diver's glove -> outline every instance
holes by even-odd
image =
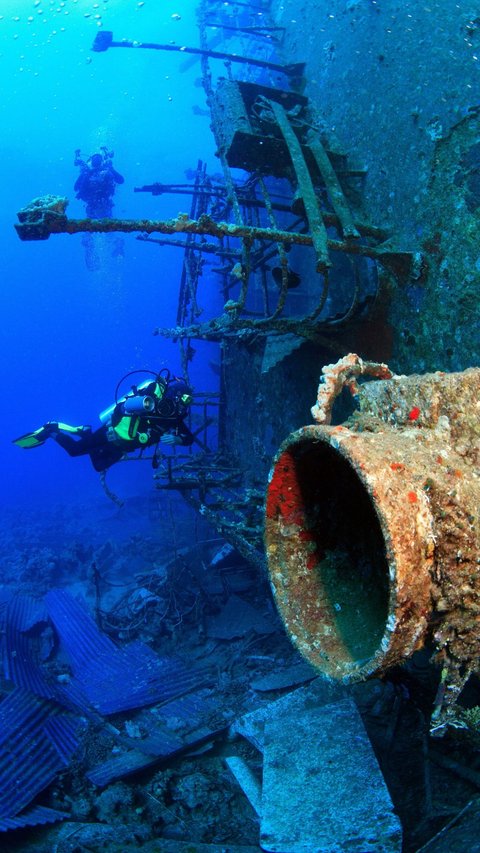
[[[170,433],[166,433],[161,436],[160,441],[161,443],[171,445],[180,445],[184,443],[181,437]]]

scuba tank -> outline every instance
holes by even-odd
[[[102,424],[108,424],[116,407],[120,405],[122,414],[125,415],[135,415],[140,416],[153,413],[155,409],[156,401],[153,396],[140,393],[147,388],[152,383],[152,379],[146,380],[132,389],[133,390],[119,398],[117,396],[118,390],[122,382],[131,374],[129,373],[124,376],[117,385],[115,393],[115,402],[111,404],[99,414],[99,418]],[[151,372],[156,381],[163,383],[165,380],[155,373]],[[131,371],[131,373],[150,373],[150,371],[142,370],[140,371]]]
[[[120,417],[141,417],[147,415],[156,415],[165,420],[175,419],[186,415],[187,409],[192,400],[191,391],[184,378],[171,376],[169,369],[165,368],[158,373],[145,370],[132,371],[124,376],[117,385],[115,393],[115,402],[100,413],[99,417],[102,424],[109,424],[116,408]],[[133,373],[150,373],[155,378],[146,380],[137,386],[133,386],[130,392],[118,398],[118,390],[125,379]],[[153,382],[155,383],[155,391],[151,394],[142,394]]]
[[[117,405],[121,405],[123,414],[134,415],[144,415],[153,412],[155,407],[155,402],[153,397],[149,395],[145,395],[139,394],[127,394],[123,396],[117,401],[111,404],[99,414],[99,418],[102,424],[108,423]],[[151,379],[138,386],[137,390],[140,392],[151,384]]]

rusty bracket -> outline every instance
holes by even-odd
[[[324,272],[332,265],[329,257],[327,232],[322,217],[312,180],[303,153],[301,145],[288,119],[288,114],[282,105],[276,101],[261,97],[260,99],[272,112],[288,148],[297,179],[299,192],[303,201],[304,207],[311,233],[317,260],[317,272]]]

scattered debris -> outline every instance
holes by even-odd
[[[86,710],[90,704],[101,714],[106,715],[154,704],[178,696],[203,684],[211,677],[211,671],[204,668],[192,670],[177,659],[159,658],[151,648],[140,642],[136,641],[123,648],[117,647],[106,635],[101,633],[85,608],[64,590],[54,590],[46,595],[47,608],[70,661],[74,676],[66,691],[74,703],[78,703]]]
[[[206,633],[208,637],[225,640],[231,640],[237,637],[243,637],[250,631],[264,635],[274,633],[277,629],[275,617],[268,618],[246,601],[234,594],[229,597],[227,602],[218,615],[210,617],[207,621]]]
[[[263,677],[252,680],[251,687],[258,692],[264,692],[280,690],[295,687],[317,678],[319,673],[306,661],[302,661],[289,667],[269,673]]]
[[[295,692],[237,721],[233,730],[246,736],[263,754],[263,774],[261,801],[259,795],[260,784],[243,761],[230,758],[225,760],[261,818],[261,845],[263,850],[287,853],[329,853],[334,849],[381,851],[387,853],[401,850],[402,831],[374,753],[354,702],[349,698],[324,704],[330,690],[317,681],[309,687]]]
[[[301,715],[272,717],[265,724],[262,802],[261,845],[265,850],[280,850],[284,853],[329,853],[333,849],[346,849],[360,853],[378,851],[393,853],[402,849],[402,830],[359,714],[352,700],[346,699],[341,702],[304,711]]]
[[[248,764],[242,759],[237,756],[230,756],[225,759],[225,762],[241,787],[259,817],[262,815],[262,789],[260,781],[254,774]]]

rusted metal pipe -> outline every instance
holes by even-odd
[[[128,40],[114,41],[112,31],[103,30],[97,32],[91,49],[95,52],[104,52],[110,48],[121,48],[144,49],[186,53],[214,59],[219,59],[230,62],[245,64],[275,71],[294,78],[300,78],[303,74],[305,67],[305,62],[293,63],[285,65],[253,57],[247,57],[240,55],[189,46],[172,44],[161,44]]]
[[[282,445],[274,462],[267,495],[265,536],[269,572],[277,604],[290,636],[303,654],[325,675],[348,682],[382,674],[392,665],[403,661],[424,644],[433,643],[444,672],[445,702],[453,701],[471,672],[477,670],[480,641],[480,478],[477,470],[480,460],[480,369],[454,374],[439,373],[370,382],[357,389],[361,411],[345,426],[306,426],[290,435]]]
[[[65,212],[69,199],[49,195],[35,199],[17,213],[20,222],[14,225],[20,240],[47,240],[51,234],[134,232],[173,234],[181,233],[207,235],[222,238],[229,237],[251,242],[258,241],[281,243],[288,246],[293,244],[311,246],[315,243],[311,235],[292,231],[213,221],[210,216],[203,214],[195,221],[182,212],[174,219],[167,220],[81,219],[68,219]],[[418,279],[424,259],[420,253],[411,253],[396,249],[389,241],[378,246],[370,246],[344,241],[328,239],[327,249],[373,258],[388,269],[398,278],[402,280],[411,276]]]

